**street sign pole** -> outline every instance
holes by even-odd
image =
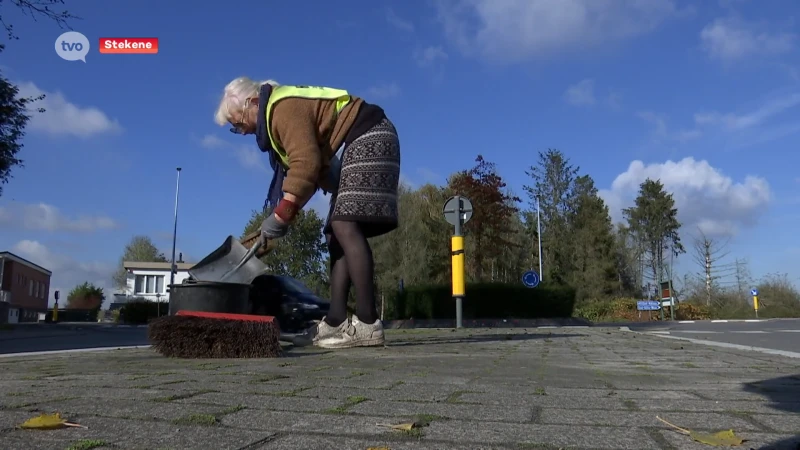
[[[443,213],[447,222],[454,226],[454,232],[451,238],[452,291],[452,295],[455,300],[456,306],[456,328],[463,328],[463,299],[465,296],[465,256],[464,247],[463,226],[472,216],[472,207],[471,202],[466,198],[457,195],[448,199],[443,208]]]

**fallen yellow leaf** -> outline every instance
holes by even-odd
[[[420,422],[407,422],[409,423],[394,424],[396,425],[388,424],[376,424],[382,427],[389,428],[396,431],[403,431],[408,432],[414,429],[419,428],[427,425],[421,422]]]
[[[746,441],[736,436],[732,429],[718,432],[716,433],[705,433],[688,430],[677,426],[657,416],[655,417],[659,420],[677,431],[690,437],[697,442],[712,446],[723,446],[730,447],[739,446]]]
[[[734,430],[727,430],[714,433],[702,433],[691,431],[690,432],[689,436],[694,440],[701,443],[713,446],[728,446],[730,447],[742,445],[744,440],[735,435]]]
[[[25,422],[19,426],[24,429],[33,429],[46,430],[57,429],[65,427],[77,427],[86,428],[84,426],[69,422],[65,419],[61,417],[60,413],[55,413],[53,414],[42,414],[25,421]]]

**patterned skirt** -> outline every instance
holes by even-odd
[[[391,121],[385,119],[345,147],[342,155],[341,170],[337,192],[332,195],[330,210],[324,231],[327,234],[331,233],[330,221],[348,221],[357,222],[366,237],[375,237],[389,232],[398,227],[398,188],[400,172],[400,146],[397,132]]]

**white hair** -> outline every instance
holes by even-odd
[[[241,116],[243,110],[247,99],[258,97],[260,90],[262,86],[268,84],[274,87],[280,86],[277,82],[273,80],[256,81],[246,77],[239,77],[227,84],[224,89],[222,98],[215,114],[215,121],[218,125],[223,126],[227,124],[234,115]]]

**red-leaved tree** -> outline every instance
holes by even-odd
[[[486,263],[501,256],[504,250],[513,244],[507,237],[511,235],[511,218],[518,213],[517,203],[522,200],[509,192],[506,184],[496,170],[495,164],[487,161],[479,154],[476,159],[476,165],[471,169],[453,174],[448,181],[448,186],[454,193],[468,198],[474,207],[473,216],[465,226],[465,231],[470,235],[474,245],[469,255],[473,263],[466,268],[475,281],[483,281]]]

